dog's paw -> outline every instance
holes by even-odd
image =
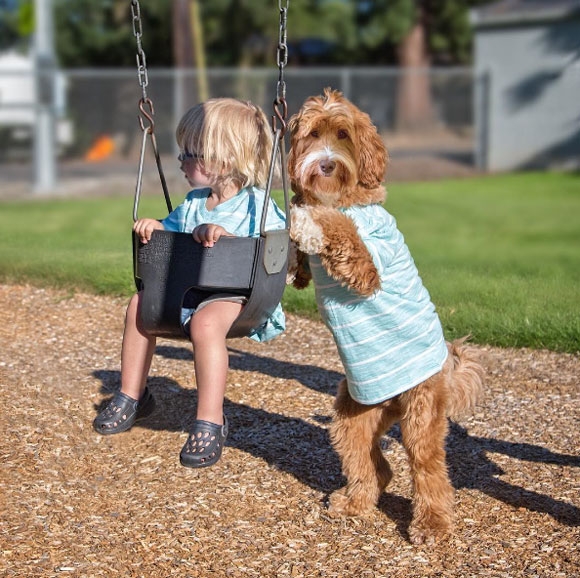
[[[293,287],[300,290],[306,288],[309,284],[312,278],[310,274],[305,272],[304,270],[299,269],[297,273],[295,278],[292,283]]]
[[[409,538],[412,544],[417,545],[424,545],[431,546],[448,538],[450,534],[449,531],[437,530],[429,528],[423,528],[411,526],[409,529]]]
[[[311,213],[307,207],[292,207],[291,212],[291,220],[290,237],[297,245],[301,252],[311,255],[320,253],[324,246],[323,229],[314,220]]]
[[[432,545],[448,538],[451,534],[452,528],[452,524],[449,519],[438,517],[420,520],[414,519],[409,528],[409,538],[412,543],[416,545]]]
[[[369,297],[381,288],[381,278],[374,264],[365,274],[351,280],[351,287],[362,296]]]
[[[329,499],[328,510],[330,517],[351,516],[364,516],[369,514],[372,510],[374,506],[374,502],[364,499],[362,495],[357,498],[348,495],[346,487],[344,487],[332,493]]]
[[[311,279],[311,275],[307,263],[308,258],[306,254],[300,251],[294,241],[291,241],[289,245],[288,260],[288,266],[286,278],[286,285],[292,285],[298,289],[303,289],[307,287]]]
[[[298,270],[298,251],[295,242],[290,241],[289,245],[288,258],[288,263],[286,279],[286,284],[291,285],[295,280],[297,276]]]

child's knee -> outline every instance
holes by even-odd
[[[126,322],[130,319],[136,319],[139,313],[140,305],[140,293],[135,293],[131,298],[127,307],[126,314]]]

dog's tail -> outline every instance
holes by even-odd
[[[449,352],[453,365],[451,372],[451,387],[447,412],[450,417],[457,417],[474,410],[475,406],[483,391],[483,381],[484,369],[478,359],[479,355],[475,348],[466,345],[467,336],[448,343]]]

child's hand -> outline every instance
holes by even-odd
[[[228,232],[221,226],[213,224],[202,224],[195,228],[192,232],[194,240],[200,243],[205,247],[213,247],[216,241],[218,241],[221,236],[234,236]]]
[[[145,244],[149,241],[154,230],[163,230],[164,228],[161,222],[153,219],[144,218],[136,221],[133,226],[133,231],[137,233],[142,243]]]

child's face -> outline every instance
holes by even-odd
[[[183,172],[188,183],[194,188],[198,188],[211,186],[214,181],[213,175],[208,171],[206,171],[203,159],[181,153],[178,158],[181,164],[180,167]]]

